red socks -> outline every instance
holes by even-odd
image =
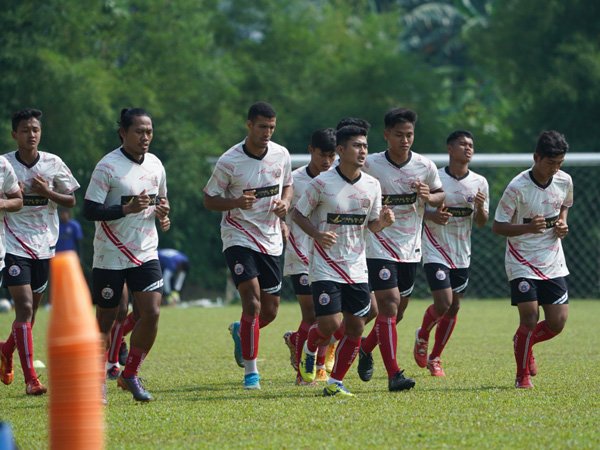
[[[128,356],[125,368],[122,373],[123,378],[131,378],[137,375],[140,367],[144,360],[147,355],[147,352],[139,348],[135,347],[131,347]]]
[[[123,325],[123,336],[125,336],[130,333],[133,329],[137,320],[134,316],[133,312],[129,313],[123,322],[122,327]]]
[[[258,316],[250,316],[242,314],[240,325],[240,335],[242,350],[242,356],[244,360],[253,360],[257,358],[258,352],[260,329]]]
[[[429,361],[437,357],[440,357],[442,352],[446,345],[453,331],[456,324],[457,319],[457,315],[452,317],[447,315],[443,315],[438,321],[435,336],[435,342],[431,353],[429,357]]]
[[[336,352],[336,362],[333,370],[330,377],[339,381],[342,381],[357,355],[358,353],[360,342],[360,337],[352,338],[348,336],[344,336],[339,342]]]
[[[12,327],[14,338],[19,355],[24,376],[26,384],[28,383],[33,379],[38,377],[33,366],[33,341],[31,327],[31,322],[14,322]]]
[[[329,344],[330,336],[326,336],[321,333],[316,324],[311,326],[309,330],[307,339],[306,341],[308,350],[311,352],[316,353],[320,345],[325,345]]]
[[[533,331],[532,345],[541,342],[551,339],[558,334],[549,328],[545,320],[538,323],[537,324]]]
[[[382,358],[389,378],[395,375],[400,370],[397,361],[397,340],[396,317],[386,317],[382,315],[378,315],[375,324],[374,329],[376,333]],[[363,351],[367,351],[364,345],[363,346]]]
[[[515,334],[513,339],[514,345],[514,352],[517,369],[517,375],[518,377],[529,374],[528,360],[532,342],[532,338],[533,332],[528,329],[524,325],[520,325]]]
[[[422,324],[419,331],[419,338],[428,341],[430,332],[440,318],[439,314],[435,310],[434,304],[431,304],[427,309],[423,317]]]
[[[108,350],[108,362],[112,364],[117,364],[118,360],[119,351],[123,337],[123,323],[115,322],[111,328],[110,337],[110,346]]]
[[[312,324],[306,323],[308,322],[301,321],[298,330],[291,337],[292,340],[295,336],[295,342],[294,340],[291,341],[295,344],[295,348],[296,362],[299,368],[299,363],[303,346],[305,341],[307,340],[309,330]]]

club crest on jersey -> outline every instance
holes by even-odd
[[[8,274],[13,277],[19,276],[21,273],[21,268],[17,265],[11,265],[8,269]]]
[[[324,306],[330,303],[330,299],[331,301],[329,294],[325,293],[320,294],[318,301],[320,305]]]
[[[280,168],[278,168],[275,172],[274,174],[275,178],[279,178],[282,174],[282,169]]]
[[[244,266],[240,263],[236,263],[234,267],[234,273],[239,276],[240,275],[245,271]]]
[[[370,199],[361,199],[361,207],[364,208],[368,209],[370,207],[371,203]]]
[[[299,281],[300,285],[304,286],[308,286],[309,284],[308,275],[304,274],[300,276]]]
[[[446,279],[446,274],[443,270],[439,269],[436,272],[435,277],[436,275],[437,280],[442,281]]]
[[[521,293],[525,293],[529,291],[531,287],[529,283],[526,281],[521,281],[518,285],[518,289]]]
[[[466,199],[467,202],[469,203],[473,203],[474,201],[474,196],[472,195],[468,195]]]
[[[114,290],[110,287],[106,287],[102,289],[101,294],[102,298],[106,300],[110,299],[114,297]]]
[[[379,278],[382,280],[386,281],[390,279],[391,275],[391,271],[387,268],[383,267],[379,272]]]

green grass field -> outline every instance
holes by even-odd
[[[600,334],[595,326],[600,313],[600,301],[571,301],[570,317],[564,332],[553,340],[534,347],[540,373],[534,378],[535,390],[525,391],[515,390],[512,338],[517,325],[517,311],[506,301],[464,301],[455,332],[443,356],[446,379],[437,379],[417,367],[412,358],[413,335],[428,302],[413,300],[399,328],[399,363],[418,383],[411,392],[388,393],[385,371],[379,353],[375,356],[376,372],[369,384],[361,382],[353,365],[344,383],[357,397],[350,399],[324,398],[320,388],[296,387],[287,349],[283,343],[282,333],[297,326],[300,311],[295,303],[284,303],[275,322],[262,331],[259,356],[262,390],[245,392],[241,384],[243,371],[234,363],[227,325],[240,317],[240,306],[209,309],[195,308],[185,309],[165,308],[162,313],[158,339],[140,373],[157,401],[141,405],[111,382],[109,388],[109,405],[105,408],[107,449],[127,448],[389,448],[600,448]],[[0,385],[0,419],[10,423],[21,449],[48,448],[47,396],[32,398],[25,395],[21,372],[17,362],[14,384],[8,386]],[[41,310],[34,330],[36,358],[46,362],[45,336],[48,313]],[[1,336],[8,334],[13,313],[0,315]],[[41,379],[46,381],[46,372],[41,369]]]

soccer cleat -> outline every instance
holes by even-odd
[[[45,394],[47,392],[47,388],[43,385],[40,382],[38,378],[32,378],[26,385],[26,394],[28,395],[32,395],[36,396]]]
[[[258,373],[251,373],[245,375],[243,385],[244,383],[244,389],[249,390],[259,390],[261,389],[260,382],[260,377]]]
[[[350,397],[354,397],[354,394],[347,390],[347,388],[340,382],[335,382],[330,384],[327,384],[323,390],[323,395],[326,396]]]
[[[316,372],[315,381],[319,382],[326,381],[330,378],[329,377],[326,370],[323,368],[319,368]]]
[[[516,388],[521,389],[532,389],[534,386],[531,381],[530,374],[525,374],[527,375],[518,376],[516,377],[515,386]]]
[[[442,367],[441,366],[441,361],[439,357],[437,357],[431,360],[428,360],[427,364],[427,368],[430,372],[432,376],[437,377],[445,377],[445,373]]]
[[[334,370],[333,369],[335,362],[335,354],[337,347],[338,342],[333,342],[335,343],[330,344],[327,348],[325,360],[325,367],[327,372],[330,373]]]
[[[388,387],[389,391],[397,391],[408,390],[412,389],[415,385],[415,380],[411,378],[404,377],[404,370],[401,370],[388,380]]]
[[[366,353],[368,352],[363,351],[362,346],[359,349],[358,358],[359,358],[358,362],[357,371],[359,376],[362,381],[366,382],[370,381],[373,375],[374,369],[374,364],[373,359],[372,352]],[[364,341],[364,337],[360,342]]]
[[[239,367],[244,367],[241,344],[241,339],[239,335],[240,323],[236,321],[230,324],[228,328],[234,342],[234,357],[236,362]]]
[[[106,378],[110,380],[116,380],[119,376],[121,372],[121,371],[119,367],[120,366],[114,365],[107,370],[106,374]]]
[[[2,382],[6,385],[10,385],[14,379],[14,375],[12,355],[8,358],[4,356],[4,354],[1,349],[5,342],[0,342],[0,378]]]
[[[302,350],[299,368],[300,375],[304,381],[310,383],[315,381],[316,373],[316,355],[311,355],[307,354],[307,343],[305,342]]]
[[[536,376],[538,372],[538,370],[535,358],[533,354],[533,352],[531,349],[528,364],[528,365],[530,376]]]
[[[136,401],[147,402],[153,400],[153,398],[149,392],[145,389],[140,380],[138,376],[134,376],[130,378],[126,378],[121,374],[117,379],[117,385],[124,390],[128,391],[132,393],[133,397]]]
[[[290,364],[297,372],[298,368],[296,360],[296,354],[295,345],[292,341],[293,332],[292,331],[288,331],[284,333],[283,337],[284,341],[290,352]]]
[[[419,333],[420,329],[419,327],[416,331],[415,343],[413,352],[414,354],[414,358],[418,366],[424,368],[427,366],[427,361],[428,341],[423,339],[419,338]]]
[[[121,366],[125,366],[126,364],[127,359],[128,355],[128,350],[126,342],[123,340],[119,348],[118,361]]]

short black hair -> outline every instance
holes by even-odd
[[[347,142],[352,138],[356,136],[367,136],[368,133],[366,129],[355,125],[347,125],[337,130],[336,135],[336,144],[342,146],[346,145]]]
[[[411,123],[415,125],[417,121],[417,113],[409,109],[403,108],[393,108],[386,113],[384,117],[384,125],[386,129],[393,128],[396,124],[401,123]]]
[[[123,141],[119,131],[122,127],[126,132],[133,123],[135,117],[142,116],[146,116],[151,119],[150,115],[147,111],[142,108],[123,108],[121,111],[119,120],[117,122],[120,128],[117,131],[120,140]]]
[[[455,130],[448,136],[446,140],[446,144],[450,144],[454,142],[461,137],[466,137],[472,139],[470,140],[474,140],[474,137],[472,133],[468,131],[464,130]]]
[[[553,157],[563,155],[569,150],[569,146],[564,135],[554,130],[546,130],[541,133],[538,138],[535,150],[535,153],[541,156],[542,158],[547,157]]]
[[[336,142],[336,131],[332,128],[325,128],[314,131],[311,137],[310,145],[314,148],[317,148],[324,152],[335,152]]]
[[[357,126],[363,128],[368,132],[371,128],[371,124],[366,120],[361,118],[351,117],[346,117],[341,119],[336,126],[336,131],[346,126],[352,125]]]
[[[255,120],[258,116],[262,116],[266,118],[272,118],[276,117],[276,113],[273,107],[268,103],[263,101],[259,101],[251,105],[248,111],[247,119],[251,121]]]
[[[21,121],[26,121],[32,118],[34,118],[41,122],[42,113],[39,109],[28,108],[15,112],[12,116],[12,130],[17,131],[18,126]]]

